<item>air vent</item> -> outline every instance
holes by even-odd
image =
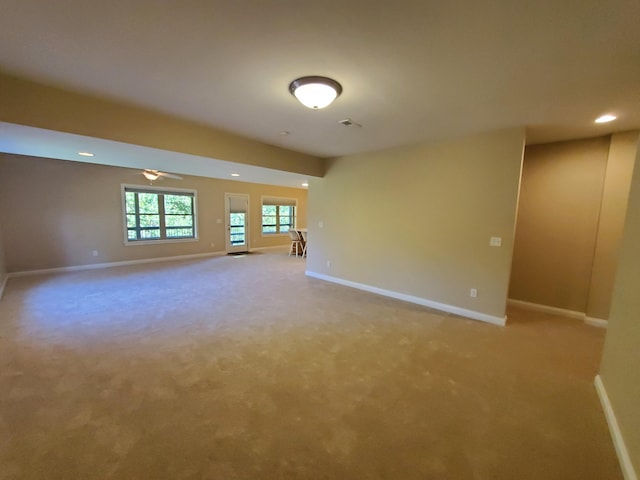
[[[351,126],[362,127],[362,125],[356,122],[349,118],[345,119],[338,121],[338,123],[344,126]]]

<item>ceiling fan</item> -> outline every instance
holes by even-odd
[[[158,170],[150,169],[146,169],[139,173],[151,182],[156,180],[160,180],[164,177],[173,179],[182,180],[182,177],[174,174],[163,172]]]

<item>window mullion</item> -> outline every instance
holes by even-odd
[[[140,217],[139,198],[139,193],[135,193],[134,197],[135,209],[134,213],[135,217],[136,225],[136,237],[139,241],[142,237],[141,232],[140,226],[141,227]]]
[[[164,194],[158,194],[158,210],[160,218],[159,220],[160,228],[160,239],[167,239],[166,230],[165,214],[164,199]]]
[[[158,189],[129,188],[125,186],[124,205],[126,243],[132,243],[138,241],[146,243],[153,240],[174,241],[184,239],[196,239],[196,198],[195,193],[175,193]],[[136,235],[129,236],[134,230]],[[131,203],[127,208],[127,201]],[[156,202],[155,209],[152,203]],[[134,225],[129,227],[129,222]],[[133,219],[126,215],[132,215]]]

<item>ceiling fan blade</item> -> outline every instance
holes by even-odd
[[[158,172],[160,176],[181,180],[184,178],[182,177],[174,174],[162,172]]]

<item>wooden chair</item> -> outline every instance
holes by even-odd
[[[289,229],[289,233],[291,240],[291,244],[289,252],[289,257],[295,250],[296,258],[300,252],[301,255],[303,252],[303,246],[302,242],[298,233],[295,229]]]
[[[302,257],[306,257],[307,255],[307,231],[302,230],[300,233],[302,237],[303,249],[302,253]]]

